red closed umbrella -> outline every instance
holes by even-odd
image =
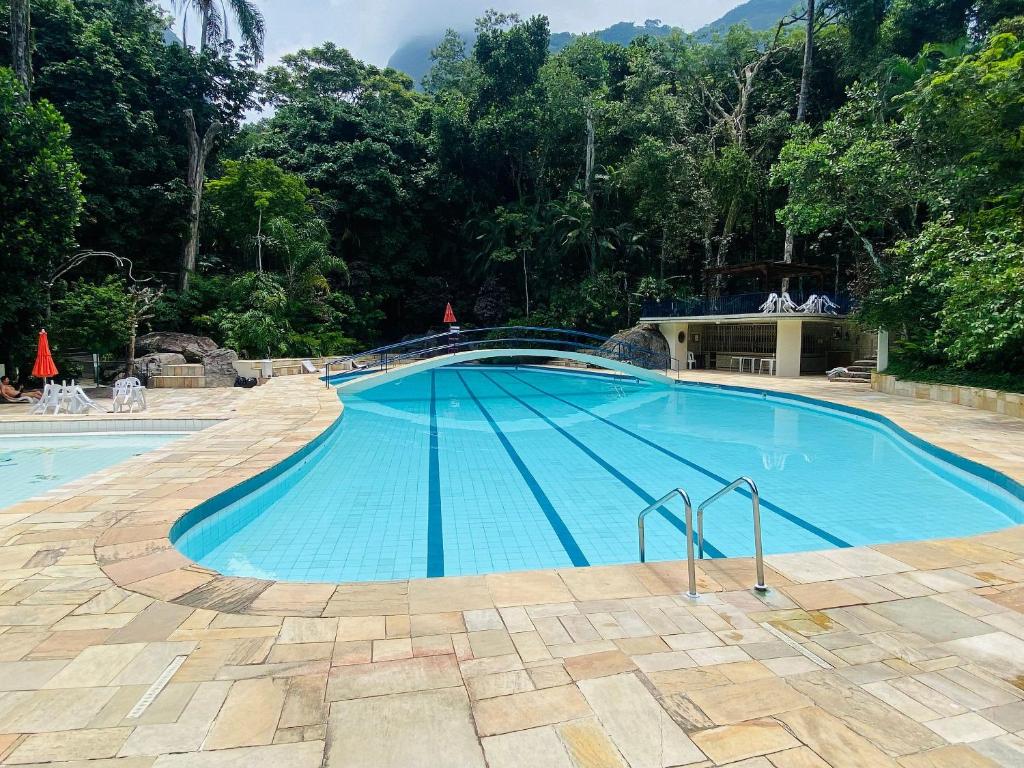
[[[32,376],[37,378],[46,379],[55,376],[58,372],[51,353],[46,332],[44,329],[40,331],[38,343],[37,356],[32,371]]]
[[[453,324],[457,321],[452,307],[449,301],[446,306],[443,322],[447,324]]]

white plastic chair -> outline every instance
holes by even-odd
[[[54,383],[45,383],[41,397],[38,402],[34,405],[30,412],[33,415],[45,414],[48,409],[52,408],[55,415],[58,412],[63,402],[63,387]]]
[[[758,370],[759,375],[764,373],[764,370],[767,364],[768,370],[768,374],[774,376],[775,372],[776,358],[760,358]]]
[[[791,313],[797,311],[798,307],[787,292],[782,292],[782,293],[778,300],[778,313]]]
[[[820,306],[819,311],[823,314],[837,314],[839,309],[839,305],[831,300],[828,296],[822,295],[819,299],[819,304]]]
[[[696,361],[695,356],[693,352],[687,352],[687,369],[696,369]]]
[[[821,303],[818,295],[812,294],[803,304],[797,307],[797,311],[808,313],[821,313]]]
[[[67,409],[69,413],[79,414],[84,413],[91,409],[101,412],[106,412],[103,408],[97,404],[84,392],[83,388],[72,380],[71,387],[63,387],[66,397]]]
[[[115,382],[113,390],[113,412],[118,413],[125,409],[129,412],[133,412],[136,405],[140,406],[140,411],[145,411],[147,407],[145,396],[145,389],[137,377],[126,377]]]
[[[773,292],[769,294],[767,299],[759,308],[760,311],[765,314],[770,314],[778,311],[779,299],[778,294]]]
[[[319,372],[315,365],[313,364],[311,360],[303,360],[301,364],[303,369],[303,372],[309,374],[314,374]]]

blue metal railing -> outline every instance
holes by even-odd
[[[581,331],[553,328],[526,326],[505,326],[451,331],[414,338],[328,361],[325,367],[325,381],[329,387],[331,383],[331,367],[350,364],[364,371],[388,370],[394,365],[416,359],[427,359],[446,354],[481,349],[551,349],[555,357],[559,350],[581,352],[655,370],[667,370],[678,369],[678,362],[670,355],[616,339]]]
[[[769,296],[766,292],[723,295],[715,297],[702,296],[686,298],[648,299],[642,305],[641,318],[670,317],[687,317],[717,315],[750,314],[760,313],[760,308]],[[853,302],[850,296],[842,294],[836,296],[824,294],[839,306],[835,311],[837,315],[845,315],[853,310]],[[790,297],[798,305],[802,304],[811,296],[810,292],[805,295],[791,292]]]

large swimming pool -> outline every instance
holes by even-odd
[[[1023,522],[1024,508],[1013,483],[993,473],[983,480],[967,462],[947,463],[936,450],[866,416],[794,398],[692,385],[658,386],[615,377],[492,366],[467,366],[420,373],[357,395],[344,395],[345,412],[334,428],[292,466],[240,498],[215,500],[182,519],[171,533],[177,547],[190,558],[226,574],[301,581],[362,581],[637,562],[637,513],[676,486],[686,488],[695,505],[741,474],[752,477],[760,488],[765,553],[778,553],[980,533]],[[753,554],[750,499],[736,492],[706,512],[706,554],[715,557]],[[668,513],[647,518],[648,560],[685,558],[680,502]]]

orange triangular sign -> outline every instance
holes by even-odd
[[[456,318],[452,307],[449,301],[446,306],[443,322],[447,324],[452,324],[456,322]]]

